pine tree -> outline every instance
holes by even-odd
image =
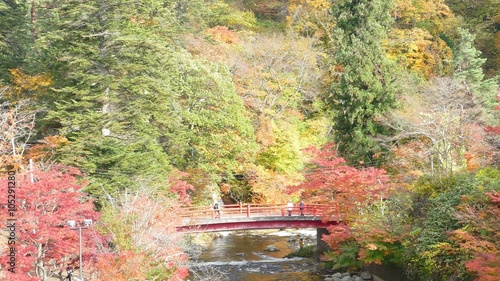
[[[491,115],[496,103],[497,90],[498,86],[496,81],[497,77],[486,79],[482,68],[487,59],[481,57],[481,51],[477,50],[474,45],[475,36],[465,29],[458,29],[461,36],[460,41],[455,51],[453,64],[455,70],[454,77],[461,81],[469,92],[479,98],[484,105],[487,115]]]
[[[88,189],[96,196],[104,192],[112,194],[143,185],[166,186],[165,181],[173,166],[182,168],[196,166],[213,171],[236,167],[235,159],[245,157],[244,152],[248,150],[253,138],[253,132],[250,122],[244,115],[244,107],[232,84],[229,70],[218,64],[198,61],[180,47],[177,40],[185,24],[190,24],[185,5],[194,5],[195,1],[190,2],[145,0],[128,3],[119,0],[83,2],[70,0],[59,4],[58,8],[52,11],[54,15],[43,22],[46,33],[40,35],[40,52],[55,77],[54,93],[46,102],[50,108],[44,121],[48,127],[67,137],[71,144],[65,147],[65,163],[76,165],[92,176]]]
[[[18,68],[20,66],[25,62],[27,53],[32,43],[30,35],[30,25],[27,17],[28,11],[28,7],[25,1],[2,0],[4,1],[0,1],[0,80],[8,81],[8,69]]]
[[[333,6],[333,15],[337,22],[334,30],[335,58],[336,69],[341,69],[341,77],[332,84],[332,91],[328,101],[334,113],[335,140],[343,157],[352,164],[362,164],[369,165],[375,154],[381,150],[373,137],[383,131],[382,126],[376,122],[375,117],[395,105],[394,97],[395,87],[393,66],[388,61],[381,45],[393,21],[389,13],[391,6],[391,1],[379,0],[344,0]]]

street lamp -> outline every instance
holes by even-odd
[[[74,220],[68,220],[67,223],[71,230],[78,230],[79,234],[79,271],[80,281],[84,281],[82,271],[82,238],[81,234],[83,229],[89,228],[92,223],[93,223],[92,219],[84,219],[83,221],[83,225],[79,224],[77,225],[76,221]]]

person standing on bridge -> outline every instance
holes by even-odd
[[[288,212],[288,216],[291,216],[293,209],[293,204],[291,200],[290,199],[287,205]]]
[[[218,201],[215,201],[214,206],[214,211],[215,217],[216,219],[220,219],[220,212],[219,205]]]
[[[303,203],[302,199],[299,205],[300,212],[300,216],[304,216],[304,212],[305,206],[304,201]]]

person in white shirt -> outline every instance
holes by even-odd
[[[287,205],[288,212],[288,216],[291,216],[293,209],[293,204],[291,200],[290,199]]]

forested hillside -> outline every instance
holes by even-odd
[[[332,235],[324,238],[333,251],[325,256],[327,266],[337,269],[358,269],[371,262],[394,264],[403,268],[410,280],[498,280],[500,276],[500,177],[498,104],[500,64],[500,2],[496,0],[469,1],[449,0],[103,0],[88,1],[62,0],[15,1],[1,0],[0,5],[0,163],[2,202],[8,202],[9,194],[16,194],[15,204],[18,222],[16,275],[11,273],[6,254],[0,258],[5,274],[17,280],[45,280],[50,276],[62,276],[64,269],[76,262],[76,231],[62,231],[65,220],[89,217],[99,222],[87,238],[85,262],[94,277],[103,280],[182,280],[187,276],[188,258],[182,251],[180,237],[175,234],[178,207],[192,205],[211,205],[216,199],[225,204],[244,203],[286,203],[289,199],[314,203],[341,202],[346,208],[346,224],[328,230]],[[2,211],[0,218],[7,221],[9,213]],[[14,178],[18,189],[9,188]],[[7,251],[7,242],[0,249]]]

